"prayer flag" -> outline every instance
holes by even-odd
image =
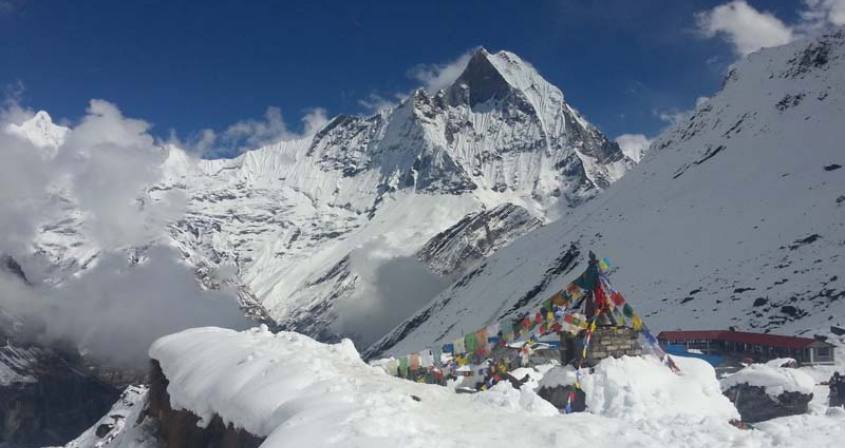
[[[399,366],[398,371],[401,376],[406,377],[408,376],[409,364],[409,360],[407,356],[404,356],[399,359]]]
[[[465,335],[464,340],[466,351],[471,354],[475,353],[477,346],[477,341],[475,333],[472,333]]]
[[[476,331],[476,335],[477,347],[486,349],[488,342],[488,334],[486,328]]]
[[[433,353],[430,348],[420,352],[421,362],[421,367],[428,368],[433,367],[434,363],[434,358]]]
[[[611,300],[614,305],[614,306],[619,307],[623,306],[625,303],[625,301],[622,295],[618,292],[614,291],[611,295]]]
[[[564,296],[561,291],[559,291],[553,295],[551,299],[552,304],[557,306],[562,307],[566,306],[568,303],[567,299]]]
[[[504,342],[508,343],[509,342],[513,341],[515,339],[515,335],[513,331],[508,331],[503,334]]]
[[[638,315],[638,314],[634,313],[632,319],[632,327],[635,331],[639,331],[643,329],[643,325],[642,321]]]
[[[571,283],[567,288],[566,291],[569,295],[573,301],[578,300],[584,293],[583,289],[575,283]]]
[[[455,354],[462,354],[466,353],[466,349],[465,342],[464,338],[459,338],[453,341],[454,351]]]
[[[498,340],[499,339],[500,329],[500,325],[498,322],[487,326],[486,329],[488,339],[494,337]]]

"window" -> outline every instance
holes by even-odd
[[[830,348],[828,347],[819,347],[817,350],[817,356],[822,357],[829,357],[830,355]]]

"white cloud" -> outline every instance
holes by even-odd
[[[801,14],[804,29],[811,31],[825,28],[830,25],[838,26],[845,25],[845,0],[804,0],[806,9]]]
[[[358,104],[363,107],[368,111],[374,113],[378,113],[395,108],[400,102],[407,98],[407,95],[399,93],[392,95],[392,99],[388,98],[376,93],[372,93],[365,98],[358,100]]]
[[[166,154],[155,142],[153,137],[147,132],[151,125],[142,120],[126,118],[114,104],[100,100],[92,100],[85,116],[79,124],[70,131],[65,141],[48,167],[57,178],[68,179],[70,191],[81,209],[89,214],[85,230],[101,247],[112,248],[141,244],[161,235],[167,222],[181,214],[178,208],[182,201],[176,193],[166,201],[153,202],[146,194],[146,188],[160,179],[162,167]]]
[[[689,113],[688,111],[681,111],[675,108],[668,110],[652,110],[652,114],[657,117],[668,125],[675,125],[688,117]]]
[[[721,36],[733,45],[734,51],[740,55],[744,56],[762,48],[783,45],[790,42],[794,37],[791,28],[769,12],[761,12],[749,5],[743,0],[736,0],[729,3],[718,6],[709,11],[699,13],[696,18],[700,31],[707,37]]]
[[[464,53],[454,60],[447,63],[437,64],[420,64],[410,70],[409,75],[412,78],[420,82],[425,90],[431,94],[450,85],[458,78],[466,67],[472,55],[476,50],[473,49]]]
[[[307,109],[301,119],[303,131],[299,132],[294,131],[289,128],[282,114],[280,108],[272,106],[267,108],[262,119],[248,119],[239,121],[229,126],[221,132],[210,129],[204,129],[185,139],[181,139],[172,131],[168,143],[205,157],[229,157],[237,155],[245,151],[259,148],[263,146],[280,142],[299,139],[313,135],[323,128],[329,121],[326,110],[322,108]]]
[[[125,117],[115,105],[101,100],[92,100],[84,118],[70,130],[54,155],[46,156],[43,150],[25,138],[2,131],[8,125],[33,114],[10,99],[0,113],[0,255],[11,255],[25,267],[31,286],[0,270],[0,310],[18,315],[34,326],[37,337],[46,343],[70,343],[81,351],[113,364],[144,366],[146,346],[160,335],[198,325],[242,325],[243,319],[232,291],[203,291],[190,267],[181,262],[179,253],[161,242],[170,223],[183,215],[185,197],[180,194],[159,194],[154,200],[147,189],[161,177],[164,153],[148,132],[149,124],[144,121]],[[75,210],[80,210],[82,223],[77,227],[85,240],[100,248],[94,264],[79,272],[61,271],[33,249],[40,226],[77,217]],[[146,262],[135,263],[129,252],[141,253]]]
[[[803,9],[798,11],[799,21],[788,25],[769,12],[756,10],[744,0],[735,0],[706,11],[696,14],[698,29],[706,38],[721,37],[731,44],[738,55],[745,56],[759,49],[787,44],[791,41],[830,29],[831,27],[845,25],[845,0],[803,0]]]
[[[282,117],[281,110],[277,107],[268,107],[265,112],[264,119],[249,119],[240,121],[228,127],[222,134],[222,139],[233,142],[237,142],[255,148],[264,145],[282,140],[284,136],[288,134],[287,127]]]
[[[625,134],[618,136],[615,140],[621,150],[626,156],[636,162],[640,161],[642,157],[648,149],[652,141],[643,134]]]
[[[107,252],[101,254],[97,264],[83,275],[70,277],[57,288],[44,284],[27,285],[5,272],[0,271],[0,308],[23,320],[22,331],[42,344],[51,345],[70,346],[106,365],[142,369],[148,364],[147,351],[151,343],[161,336],[193,327],[214,325],[242,329],[250,325],[233,299],[234,291],[221,290],[215,291],[203,289],[197,281],[190,266],[180,261],[178,252],[174,248],[158,245],[146,249],[143,262],[133,265],[123,253]]]
[[[309,136],[315,134],[328,124],[329,121],[326,110],[322,108],[314,108],[307,111],[307,113],[302,117],[303,129],[303,134],[296,137]]]

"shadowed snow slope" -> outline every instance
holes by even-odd
[[[686,373],[677,377],[657,361],[628,358],[610,364],[594,377],[590,387],[605,394],[597,411],[611,416],[587,413],[562,415],[530,390],[517,391],[504,382],[488,391],[472,395],[460,395],[445,387],[415,383],[388,376],[380,368],[365,365],[348,339],[336,345],[321,344],[305,336],[287,332],[275,334],[260,328],[239,332],[216,328],[198,328],[164,337],[154,344],[149,354],[158,361],[169,382],[168,390],[173,408],[189,410],[208,423],[217,414],[222,419],[266,439],[262,447],[308,446],[313,447],[456,447],[477,446],[492,447],[539,446],[567,447],[654,446],[702,447],[723,446],[792,446],[819,428],[830,439],[818,439],[820,448],[845,433],[845,417],[802,416],[803,427],[795,425],[786,432],[782,430],[792,420],[771,429],[778,435],[772,438],[768,432],[738,430],[726,422],[736,412],[718,393],[718,384],[711,370],[698,368],[703,364],[694,360],[682,366]],[[714,396],[699,395],[697,403],[686,403],[684,413],[669,415],[656,407],[695,396],[695,390],[716,392]],[[641,395],[627,389],[642,386],[651,372],[668,381],[668,388],[646,388]],[[686,383],[693,391],[673,386]]]
[[[832,324],[845,324],[845,150],[845,30],[753,54],[730,71],[722,91],[699,106],[688,118],[657,138],[642,163],[595,200],[573,210],[555,222],[522,237],[467,274],[369,350],[368,354],[401,354],[440,344],[539,303],[584,270],[588,249],[609,258],[616,267],[611,278],[653,329],[720,329],[732,325],[740,328],[813,334]]]

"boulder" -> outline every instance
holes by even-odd
[[[542,398],[548,401],[561,411],[565,411],[571,393],[574,392],[575,394],[571,402],[571,412],[583,412],[586,408],[586,395],[583,390],[577,389],[573,385],[563,386],[562,385],[551,387],[541,387],[537,390],[537,394]]]
[[[755,423],[779,417],[802,414],[808,412],[808,405],[813,397],[812,393],[807,394],[801,392],[785,391],[775,397],[766,392],[766,388],[761,386],[754,386],[744,383],[735,385],[724,391],[725,395],[734,403],[744,422]]]
[[[199,426],[200,418],[188,411],[173,409],[170,405],[170,398],[167,391],[169,382],[161,370],[159,363],[153,359],[151,364],[149,410],[150,414],[157,420],[159,429],[159,442],[163,448],[204,448],[208,447],[231,448],[257,448],[265,439],[254,435],[241,428],[234,427],[231,423],[225,423],[220,417],[215,415],[207,425]]]

